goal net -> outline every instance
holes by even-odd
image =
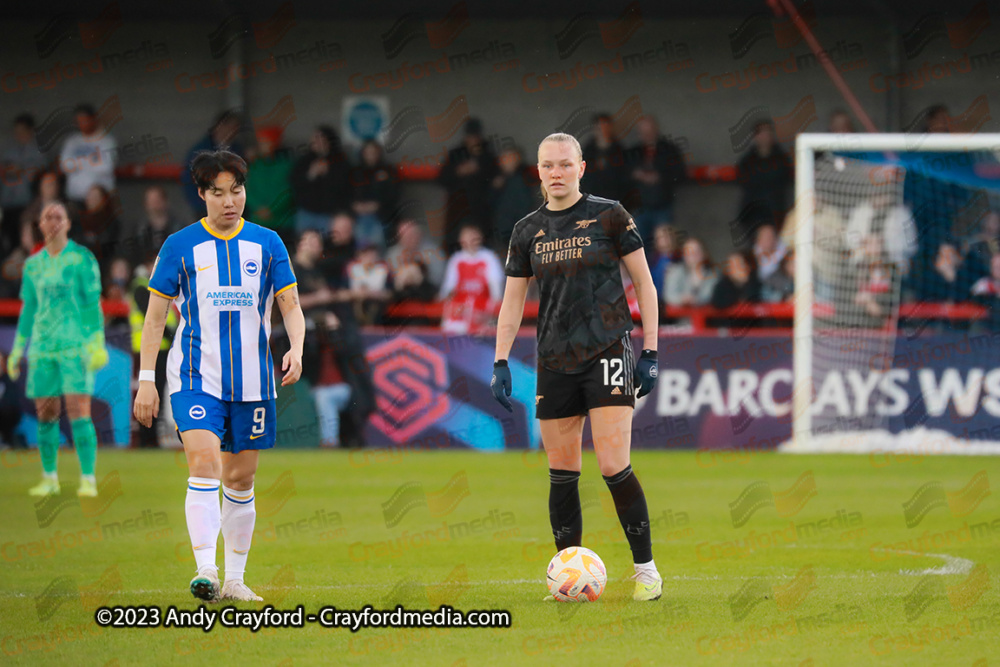
[[[804,134],[796,138],[795,309],[793,371],[793,436],[781,449],[790,452],[875,452],[1000,454],[1000,275],[1000,135]]]

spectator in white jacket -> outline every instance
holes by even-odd
[[[763,224],[757,231],[753,251],[758,267],[758,276],[763,283],[779,269],[782,261],[788,252],[788,248],[778,235],[774,226],[770,224]]]
[[[908,271],[909,261],[917,251],[917,229],[910,210],[900,202],[896,202],[891,192],[878,194],[854,207],[849,216],[846,229],[845,244],[851,256],[851,264],[856,265],[863,262],[865,258],[864,240],[871,235],[879,236],[887,259],[905,275]]]
[[[82,205],[90,188],[97,184],[110,192],[115,190],[116,184],[114,172],[117,160],[117,143],[113,136],[101,125],[96,111],[91,104],[79,104],[74,111],[79,132],[70,135],[62,146],[59,161],[61,171],[66,175],[66,196],[73,202]]]

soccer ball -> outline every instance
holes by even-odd
[[[570,547],[558,552],[549,563],[547,570],[547,583],[550,592],[556,600],[567,602],[582,602],[595,601],[601,596],[607,581],[607,577],[605,565],[596,553],[583,547]]]

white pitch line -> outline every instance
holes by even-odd
[[[974,561],[946,554],[938,554],[886,548],[879,548],[875,551],[907,555],[939,558],[945,561],[943,566],[921,570],[900,570],[898,574],[906,576],[941,575],[967,575],[975,565]],[[390,586],[385,583],[296,586],[273,588],[264,585],[260,586],[260,590],[285,590],[308,591],[341,590],[368,588],[393,588],[397,586],[439,586],[450,582],[438,582],[428,583],[405,581],[394,583]],[[756,579],[763,575],[716,575],[702,576],[680,575],[666,575],[663,579],[678,581],[723,581]],[[509,579],[462,582],[468,585],[511,585],[544,584],[544,579]],[[863,579],[877,577],[884,573],[873,571],[860,571],[853,573],[826,574],[823,579]],[[117,591],[115,593],[134,595],[159,595],[176,593],[179,589],[137,589]],[[0,598],[22,598],[37,597],[37,595],[19,592],[0,592]],[[796,575],[772,574],[772,578],[784,578],[793,579]],[[834,547],[828,546],[823,549],[857,550],[851,547]],[[627,578],[614,579],[608,578],[609,582],[626,581]],[[60,597],[78,597],[78,595],[68,594]],[[797,545],[785,545],[791,549]]]
[[[910,555],[916,554],[939,558],[945,560],[945,564],[936,568],[930,568],[922,570],[900,570],[900,574],[921,576],[924,575],[966,575],[971,572],[975,565],[974,561],[967,559],[944,554],[935,554],[897,550],[886,549],[883,551],[894,551],[898,553]]]
[[[292,590],[297,591],[325,591],[373,588],[391,591],[395,586],[418,587],[439,586],[451,583],[446,581],[429,583],[415,582],[398,582],[391,585],[385,584],[350,584],[274,587],[263,584],[259,586],[261,591]],[[743,581],[761,578],[764,574],[748,575],[669,575],[664,575],[664,580],[683,581]],[[520,585],[544,585],[545,579],[523,579],[491,580],[464,582],[465,585],[476,586]],[[173,594],[186,590],[181,586],[171,589],[123,589],[112,593],[128,595],[156,595]],[[822,579],[871,579],[886,573],[871,571],[859,571],[854,573],[840,573],[824,575]],[[21,599],[38,597],[38,594],[18,592],[0,592],[0,598],[16,598]],[[770,579],[794,579],[797,574],[767,574]],[[624,582],[630,578],[609,578],[608,582]],[[74,598],[79,596],[74,594],[51,596]],[[960,570],[940,573],[943,574],[961,574]],[[909,571],[902,571],[898,574],[913,574]]]
[[[920,576],[928,574],[935,575],[964,575],[969,573],[975,565],[975,561],[946,554],[935,554],[927,552],[921,552],[888,548],[876,548],[872,550],[921,557],[939,558],[945,561],[945,565],[935,568],[929,568],[922,570],[912,570],[906,569],[898,571],[900,575],[913,576]],[[855,547],[843,546],[826,546],[822,549],[834,549],[852,551],[859,550]],[[786,548],[794,548],[798,545],[790,544]]]

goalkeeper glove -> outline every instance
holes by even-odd
[[[509,412],[513,412],[512,405],[508,397],[511,395],[512,387],[512,379],[507,360],[500,360],[495,362],[494,366],[494,370],[490,386],[495,399]]]
[[[13,346],[7,361],[7,372],[12,381],[16,382],[20,375],[20,365],[23,358],[25,343],[25,338],[19,334],[15,339]]]
[[[87,369],[92,372],[95,372],[106,366],[109,360],[109,356],[105,346],[105,342],[103,333],[99,332],[92,336],[85,349],[85,353],[87,360]]]
[[[658,373],[657,358],[657,352],[654,350],[643,350],[634,372],[635,382],[635,386],[637,389],[637,398],[642,398],[651,392],[655,386]]]

